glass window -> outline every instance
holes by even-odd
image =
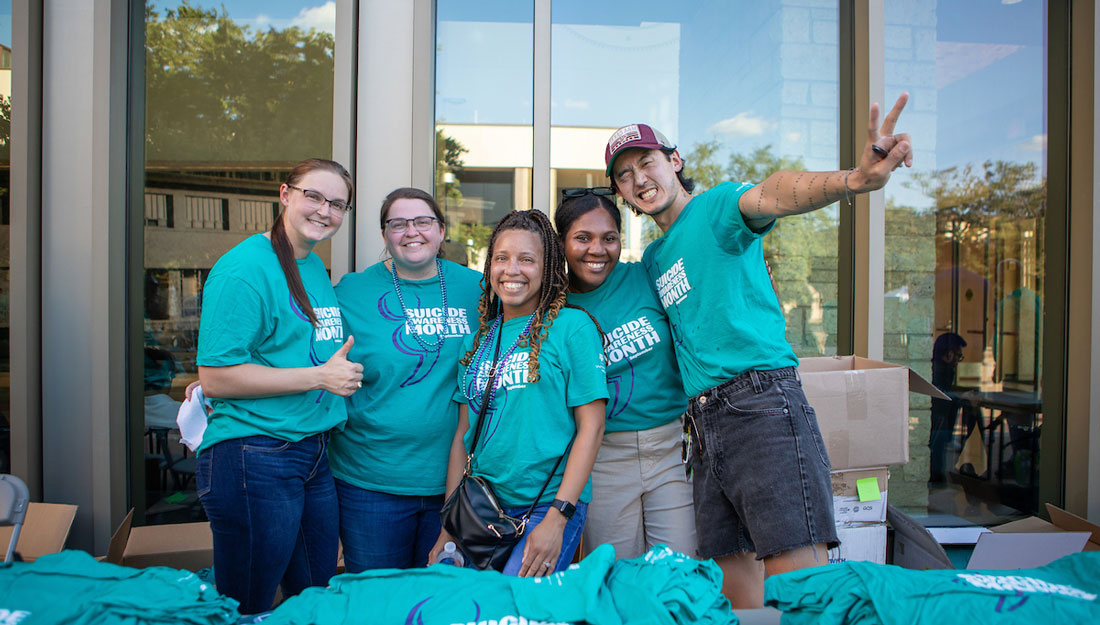
[[[921,512],[944,514],[985,525],[1019,514],[1036,512],[1039,441],[1043,421],[1042,384],[1046,118],[1045,3],[1041,1],[938,3],[932,0],[889,0],[885,6],[885,71],[888,103],[905,89],[913,94],[901,129],[914,135],[915,167],[900,171],[887,188],[884,349],[887,360],[908,364],[953,397],[949,402],[911,395],[911,462],[895,469],[890,484],[890,501]]]
[[[619,0],[595,4],[576,0],[556,0],[552,6],[551,99],[551,165],[555,199],[560,188],[606,185],[604,150],[609,135],[620,126],[637,122],[651,124],[677,145],[699,192],[726,180],[758,182],[780,168],[836,169],[838,165],[838,9],[835,0],[794,4],[778,0],[732,5],[694,0],[677,3]],[[765,251],[787,319],[787,338],[801,357],[836,354],[838,209],[834,206],[807,215],[783,219],[765,239]],[[660,234],[650,218],[637,218],[624,208],[623,260],[639,260],[646,245]]]
[[[293,165],[306,157],[332,157],[335,6],[333,2],[258,3],[247,0],[189,1],[149,0],[145,14],[145,70],[144,311],[144,417],[147,440],[144,480],[134,480],[134,489],[144,488],[146,523],[190,520],[203,514],[194,492],[194,458],[180,445],[174,419],[186,385],[196,379],[195,354],[203,283],[214,263],[225,252],[251,234],[269,230],[280,211],[277,189]],[[332,247],[326,241],[314,249],[328,264]]]
[[[0,474],[11,473],[10,442],[9,320],[10,266],[10,158],[12,74],[12,9],[10,0],[0,0]]]
[[[473,3],[456,0],[438,0],[436,7],[436,144],[435,195],[445,213],[448,228],[443,250],[447,259],[481,268],[492,227],[512,209],[531,209],[533,142],[533,3],[495,0]]]

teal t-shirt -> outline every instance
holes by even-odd
[[[72,550],[43,556],[30,563],[0,564],[0,623],[29,625],[57,623],[76,625],[124,624],[129,625],[177,623],[191,625],[233,625],[238,622],[237,601],[218,594],[212,584],[203,581],[193,573],[164,567],[137,569],[97,561],[85,552]]]
[[[642,263],[620,263],[616,265],[601,286],[587,293],[568,293],[568,303],[583,307],[598,320],[609,344],[606,350],[608,393],[606,432],[646,430],[666,424],[678,418],[686,408],[686,401],[666,315],[651,286]]]
[[[762,239],[775,222],[760,232],[753,232],[745,223],[738,206],[739,197],[752,185],[725,182],[692,199],[666,233],[647,247],[642,262],[668,316],[676,347],[676,353],[686,393],[693,396],[751,370],[769,370],[798,365],[798,359],[785,337],[785,320],[763,259]]]
[[[587,558],[552,576],[524,578],[439,564],[420,569],[387,569],[335,576],[328,587],[311,587],[284,602],[262,622],[266,625],[348,624],[364,622],[364,614],[374,623],[402,623],[416,625],[494,624],[501,625],[566,625],[570,624],[613,625],[632,623],[651,625],[736,625],[738,619],[721,593],[722,573],[713,560],[699,561],[673,552],[661,544],[637,559],[616,560],[613,546],[600,544]]]
[[[345,275],[335,289],[349,334],[356,338],[348,358],[363,365],[363,387],[347,399],[348,421],[343,431],[332,436],[329,448],[330,467],[337,478],[364,489],[400,495],[432,495],[444,493],[449,452],[457,423],[458,405],[451,399],[456,390],[455,366],[462,353],[463,339],[477,329],[481,274],[451,262],[442,261],[443,281],[447,290],[448,312],[444,320],[439,275],[426,280],[398,280],[408,315],[407,319],[395,290],[391,272],[381,261],[359,273]],[[413,336],[414,331],[429,347],[420,344]],[[439,351],[431,350],[441,339],[444,343]]]
[[[498,386],[491,407],[485,416],[473,466],[474,473],[487,479],[492,485],[503,506],[510,507],[530,506],[558,459],[563,455],[576,430],[572,408],[608,397],[601,339],[595,325],[583,311],[562,308],[541,345],[538,383],[527,382],[530,347],[519,346],[507,360],[499,365]],[[466,448],[470,448],[482,398],[476,389],[474,375],[479,376],[483,384],[491,366],[493,351],[490,344],[484,361],[475,369],[475,363],[458,367],[459,388],[455,395],[455,401],[468,404],[469,429],[465,437]],[[502,359],[526,326],[529,316],[513,318],[503,324],[500,353]],[[560,485],[566,464],[564,460],[558,467],[539,503],[551,502]],[[585,502],[592,500],[590,478],[579,499]],[[463,354],[473,344],[472,334],[464,343]]]
[[[895,566],[852,561],[800,570],[768,577],[765,583],[764,604],[784,611],[783,623],[835,625],[851,624],[898,625],[914,623],[996,623],[1000,625],[1032,625],[1053,618],[1064,623],[1100,623],[1100,552],[1083,552],[1061,558],[1041,568],[1010,570],[910,570]]]
[[[322,260],[312,253],[296,262],[302,282],[320,326],[314,327],[292,297],[270,240],[262,234],[256,234],[237,245],[218,260],[203,287],[197,366],[219,367],[250,363],[276,368],[308,367],[324,364],[345,341],[340,308]],[[343,397],[322,390],[270,397],[236,399],[212,399],[213,410],[203,437],[200,452],[221,441],[256,435],[264,435],[293,442],[342,426],[347,418]]]

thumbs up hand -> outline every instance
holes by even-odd
[[[349,336],[348,340],[340,347],[325,364],[318,366],[322,388],[337,395],[346,397],[350,396],[362,386],[362,379],[363,365],[347,360],[347,356],[354,343],[354,337]]]

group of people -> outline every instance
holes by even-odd
[[[610,187],[564,189],[553,222],[540,210],[510,212],[493,229],[481,273],[441,258],[445,218],[431,194],[411,187],[393,190],[381,205],[380,226],[388,258],[332,285],[313,245],[333,236],[352,207],[353,185],[348,171],[333,161],[311,159],[296,165],[279,191],[283,210],[271,231],[248,238],[217,261],[204,286],[198,355],[199,377],[213,408],[198,456],[195,480],[214,535],[214,570],[219,591],[240,601],[242,614],[269,610],[279,585],[287,596],[335,575],[339,539],[347,572],[429,565],[452,538],[440,525],[440,508],[467,468],[490,483],[509,516],[534,511],[503,572],[523,576],[545,575],[567,568],[577,549],[612,543],[620,557],[635,557],[660,542],[689,555],[715,559],[725,572],[724,591],[735,607],[761,606],[764,575],[827,562],[825,547],[836,544],[826,450],[795,370],[797,359],[784,338],[784,319],[763,260],[761,240],[778,217],[814,210],[884,185],[895,167],[913,162],[908,136],[892,132],[907,98],[903,95],[879,128],[875,105],[860,166],[847,172],[777,172],[759,185],[724,183],[696,197],[677,148],[646,124],[627,125],[613,134],[604,153]],[[637,214],[650,215],[664,232],[637,263],[619,262],[621,221],[616,194]]]

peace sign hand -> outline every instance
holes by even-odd
[[[853,192],[860,193],[876,190],[885,186],[894,170],[903,165],[911,168],[913,161],[911,139],[908,133],[894,134],[895,125],[909,98],[909,93],[902,93],[879,127],[878,120],[880,112],[878,103],[874,103],[870,110],[868,129],[868,139],[860,159],[859,167],[849,175],[848,184]]]

